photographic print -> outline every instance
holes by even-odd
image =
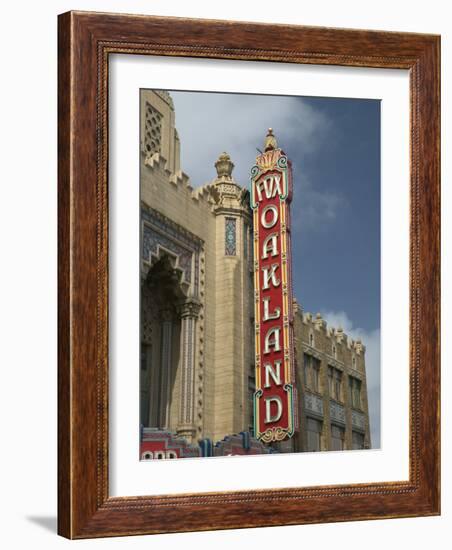
[[[380,104],[379,100],[174,91],[141,89],[140,94],[141,219],[140,456],[142,460],[368,449],[380,447]]]

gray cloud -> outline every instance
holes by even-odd
[[[337,328],[340,326],[345,330],[343,331],[354,339],[360,339],[366,347],[365,357],[366,363],[367,386],[368,394],[369,416],[372,446],[374,448],[380,448],[380,439],[381,421],[380,414],[381,410],[380,361],[380,329],[376,329],[371,331],[366,331],[360,328],[355,328],[346,313],[342,312],[322,312],[322,316],[327,322],[329,326]]]
[[[295,232],[300,230],[313,229],[321,230],[338,217],[339,212],[347,207],[348,203],[347,199],[339,193],[328,191],[319,191],[306,176],[303,174],[297,178],[297,192],[294,196],[294,201],[292,204],[292,230]],[[303,205],[298,207],[298,202]]]

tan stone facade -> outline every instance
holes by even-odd
[[[299,393],[300,430],[297,436],[296,448],[301,451],[336,450],[359,448],[371,448],[370,436],[365,365],[365,348],[361,341],[355,341],[346,335],[341,328],[329,327],[320,314],[303,313],[300,307],[296,303],[295,324],[295,343],[297,363],[297,386]]]
[[[217,178],[209,185],[194,189],[188,177],[179,170],[179,144],[174,124],[174,112],[171,99],[165,92],[143,91],[141,97],[142,127],[152,130],[141,134],[142,261],[142,340],[149,356],[142,350],[142,423],[170,429],[191,442],[201,438],[220,440],[224,435],[242,431],[250,412],[246,397],[248,378],[249,355],[251,282],[249,252],[250,215],[246,191],[235,182],[231,175],[233,166],[228,157],[220,158],[217,164]],[[172,307],[158,301],[160,288],[170,286],[165,299]],[[156,409],[168,407],[168,414],[159,418]],[[227,250],[226,235],[233,237]],[[167,353],[168,342],[171,342],[171,359]],[[150,303],[154,289],[158,299]],[[177,155],[176,160],[165,155]]]
[[[233,163],[227,154],[221,154],[215,166],[217,177],[207,185],[195,187],[180,169],[180,145],[175,125],[175,113],[171,97],[167,92],[143,90],[141,96],[141,366],[140,405],[142,426],[166,429],[192,444],[204,438],[216,442],[228,435],[250,430],[252,426],[252,395],[254,391],[254,350],[251,215],[248,192],[232,177]],[[361,343],[352,341],[339,330],[329,329],[323,321],[298,311],[295,321],[295,339],[298,370],[299,410],[301,430],[293,440],[294,450],[309,450],[317,440],[322,451],[337,448],[339,439],[343,434],[343,448],[370,446],[364,355],[366,350]],[[335,374],[342,379],[341,393],[330,398]],[[309,360],[304,356],[313,358],[314,369],[318,369],[318,381],[310,373]],[[321,430],[319,436],[307,432],[308,427]]]

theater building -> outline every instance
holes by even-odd
[[[370,447],[365,364],[365,345],[346,336],[340,327],[332,328],[319,316],[304,312],[294,299],[292,308],[293,314],[294,385],[297,390],[296,410],[297,428],[290,440],[281,444],[268,444],[254,437],[254,404],[256,388],[254,255],[253,250],[253,216],[247,182],[235,182],[233,175],[233,162],[226,153],[221,153],[211,171],[216,175],[211,182],[202,186],[194,185],[180,167],[180,143],[175,124],[175,112],[170,93],[163,91],[142,90],[140,131],[141,163],[141,343],[140,388],[141,459],[294,451],[338,450]]]

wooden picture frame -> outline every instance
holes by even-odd
[[[58,173],[58,289],[59,303],[58,326],[58,533],[68,538],[80,538],[251,527],[433,515],[440,514],[440,256],[440,120],[440,37],[431,35],[322,28],[222,21],[81,12],[69,12],[59,16]],[[410,448],[408,481],[277,489],[137,497],[110,497],[108,489],[108,160],[108,61],[111,53],[249,60],[360,67],[409,69],[410,76],[410,342]]]

